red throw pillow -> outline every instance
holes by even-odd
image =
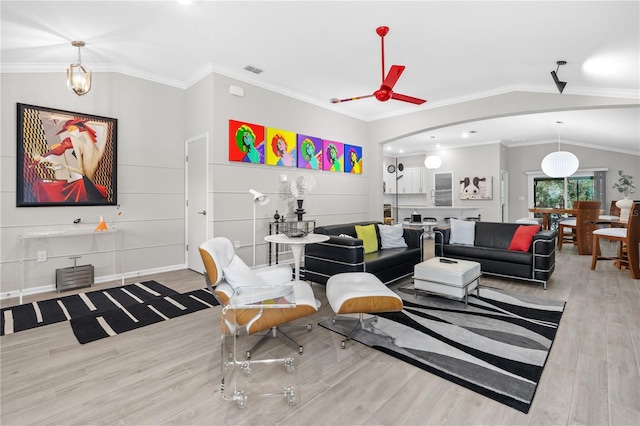
[[[531,245],[534,236],[540,229],[540,225],[520,225],[517,229],[512,239],[508,248],[509,250],[518,251],[528,251]]]

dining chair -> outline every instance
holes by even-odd
[[[600,213],[600,201],[577,201],[573,203],[573,208],[576,212],[575,217],[566,219],[560,222],[558,228],[558,250],[562,250],[562,245],[567,243],[577,245],[579,255],[587,255],[591,254],[592,248],[592,232],[597,227],[596,222]]]
[[[609,211],[605,212],[602,213],[599,217],[600,220],[611,220],[609,221],[619,220],[620,216],[620,208],[616,206],[616,201],[615,200],[610,203],[612,204],[611,205]]]
[[[622,227],[601,228],[593,231],[593,237],[592,260],[591,269],[594,270],[598,260],[615,260],[616,267],[621,267],[625,266],[629,268],[633,279],[640,279],[640,257],[639,253],[640,235],[640,200],[633,202],[626,228]],[[619,242],[619,244],[616,257],[603,257],[601,254],[600,239]]]

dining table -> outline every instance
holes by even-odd
[[[529,212],[536,214],[541,214],[543,221],[543,229],[547,230],[551,229],[552,222],[551,218],[552,214],[563,215],[561,214],[575,215],[578,211],[574,209],[560,208],[536,207],[532,207],[534,208],[529,208]]]

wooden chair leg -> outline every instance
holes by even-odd
[[[640,253],[639,249],[638,244],[630,243],[632,244],[628,244],[627,251],[628,260],[629,268],[631,272],[632,279],[640,279]]]
[[[593,240],[592,257],[591,270],[595,270],[599,254],[600,254],[600,247],[599,240],[600,240],[598,236],[594,235]]]

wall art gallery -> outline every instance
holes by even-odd
[[[362,147],[324,139],[294,132],[236,120],[229,120],[229,126],[228,155],[229,161],[250,163],[284,167],[293,167],[305,169],[362,174],[363,166],[363,152]]]

